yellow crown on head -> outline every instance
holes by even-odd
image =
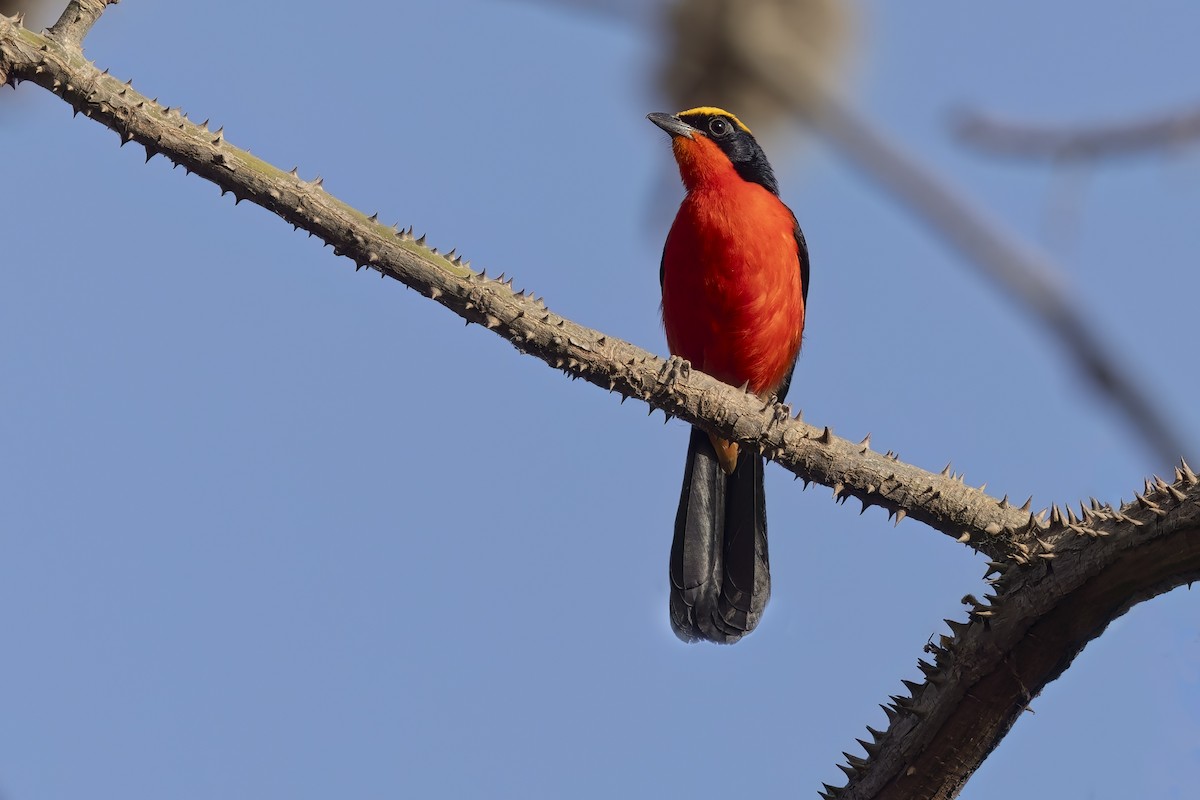
[[[693,115],[702,115],[721,116],[726,118],[733,122],[736,126],[746,133],[753,135],[748,127],[735,115],[723,109],[716,107],[704,106],[690,109],[680,112],[677,116],[682,117]]]

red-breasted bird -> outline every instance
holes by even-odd
[[[723,382],[746,388],[764,398],[785,398],[801,344],[809,279],[809,257],[804,236],[792,211],[780,200],[774,172],[749,129],[734,115],[719,108],[699,107],[673,115],[654,112],[647,118],[668,133],[686,193],[666,240],[660,270],[663,321],[670,352]],[[685,641],[735,642],[757,625],[770,594],[762,455],[692,428],[670,559],[670,620],[675,633]]]

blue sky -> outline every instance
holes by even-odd
[[[666,564],[687,428],[557,373],[393,282],[362,273],[289,226],[130,146],[32,85],[0,94],[5,262],[0,274],[0,627],[6,639],[0,696],[0,793],[8,800],[87,797],[251,798],[812,796],[868,724],[883,727],[878,705],[916,675],[922,645],[981,583],[983,559],[911,520],[894,528],[877,508],[863,515],[768,469],[774,596],[759,630],[735,647],[684,646],[667,627]],[[509,273],[564,315],[663,353],[656,266],[674,202],[669,149],[644,113],[671,109],[653,90],[658,46],[648,32],[545,5],[494,1],[292,3],[282,18],[270,5],[123,3],[107,12],[87,40],[89,58],[278,165],[323,177],[331,194],[464,251],[476,266]],[[1200,164],[1191,150],[1074,172],[979,158],[951,139],[947,112],[964,103],[1035,120],[1119,119],[1194,102],[1196,6],[1182,0],[1103,8],[1081,1],[972,6],[941,0],[920,6],[867,2],[851,95],[866,114],[968,191],[1014,232],[1051,249],[1089,317],[1196,443],[1199,379],[1186,354],[1200,283],[1195,263]],[[770,153],[813,251],[807,339],[790,398],[809,420],[935,471],[951,459],[972,483],[1037,503],[1128,497],[1156,464],[1029,319],[826,148],[797,132]],[[1200,779],[1200,631],[1191,594],[1177,590],[1124,616],[1039,698],[965,790],[964,797],[1189,798]],[[1065,191],[1074,203],[1069,235],[1047,237],[1048,210]]]

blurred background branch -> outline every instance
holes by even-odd
[[[1045,161],[1094,161],[1104,159],[1162,154],[1193,146],[1200,137],[1200,107],[1190,107],[1125,120],[1067,125],[1054,125],[1026,120],[1006,119],[991,113],[974,109],[964,109],[956,114],[952,130],[963,143],[985,155]]]
[[[912,156],[880,129],[832,94],[817,126],[836,149],[946,243],[1023,308],[1050,333],[1096,393],[1108,401],[1161,464],[1168,464],[1189,450],[1177,426],[1160,407],[1144,379],[1107,344],[1084,310],[1072,300],[1061,270],[1047,254],[1003,228],[950,181]]]
[[[1072,294],[1062,269],[1048,253],[1022,239],[986,212],[965,190],[900,144],[889,132],[859,113],[841,88],[857,38],[857,4],[833,0],[682,0],[661,8],[663,46],[658,83],[672,109],[711,104],[735,110],[762,138],[777,139],[789,123],[798,122],[819,136],[888,197],[1028,313],[1059,346],[1093,391],[1107,402],[1158,463],[1165,466],[1191,450],[1178,424],[1161,408],[1150,385],[1128,361],[1119,356]],[[645,7],[601,0],[543,1],[567,10],[593,12],[632,25],[646,25]],[[1174,142],[1181,135],[1176,124],[1161,119],[1135,137],[1138,142],[1161,141],[1169,132]],[[1130,141],[1129,132],[1100,137],[1109,141]],[[1200,119],[1188,122],[1200,129]]]
[[[0,14],[11,16],[18,14],[24,14],[24,26],[36,31],[51,24],[63,10],[65,3],[57,2],[49,2],[49,0],[0,0]]]

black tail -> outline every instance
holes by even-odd
[[[769,597],[770,589],[762,455],[743,446],[734,473],[725,475],[707,434],[694,427],[691,435],[670,560],[670,612],[672,628],[683,641],[705,640],[733,644],[757,625]]]

